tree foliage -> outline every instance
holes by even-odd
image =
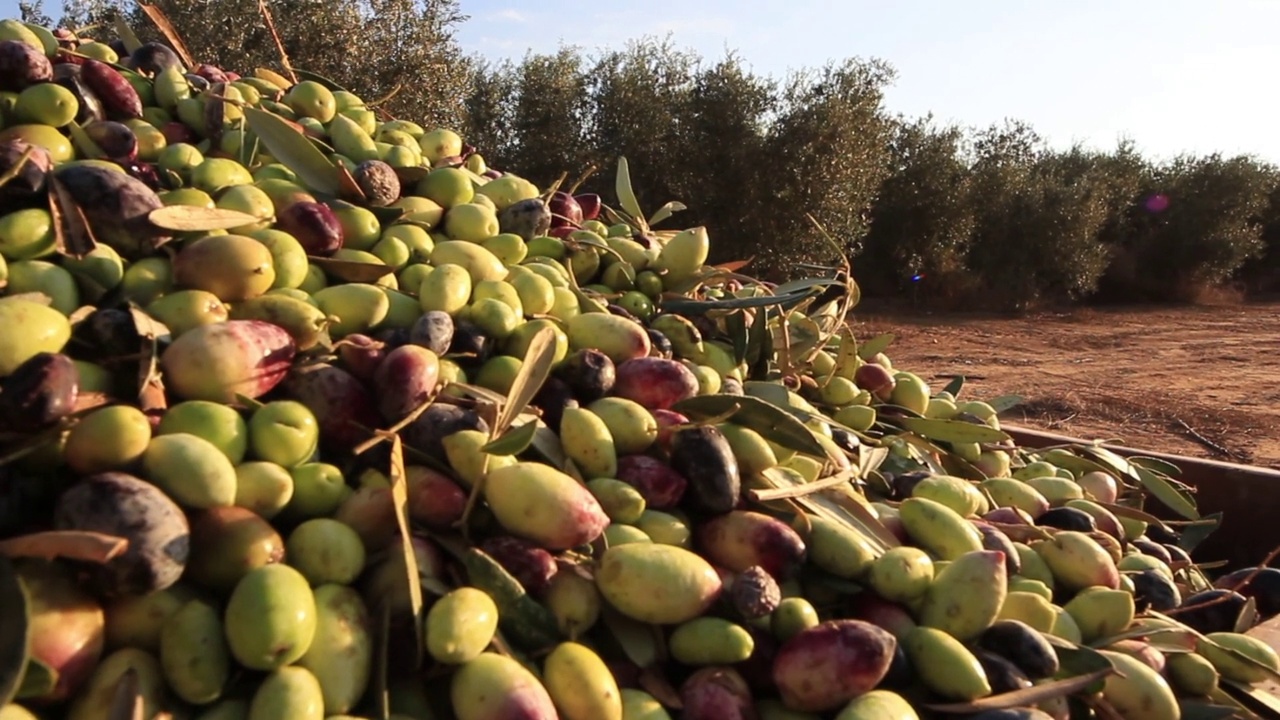
[[[1126,140],[1111,150],[1049,147],[1030,125],[1012,119],[980,129],[941,124],[932,117],[893,117],[884,108],[884,92],[895,79],[894,69],[879,60],[852,58],[778,77],[758,75],[733,52],[709,61],[665,38],[645,38],[590,54],[575,46],[498,62],[463,56],[453,36],[464,19],[456,0],[263,0],[275,18],[280,42],[293,65],[328,76],[391,114],[429,126],[455,126],[492,167],[516,172],[545,187],[563,175],[571,184],[595,169],[580,188],[612,199],[616,158],[627,156],[640,205],[650,212],[675,199],[689,206],[670,226],[706,225],[712,236],[713,262],[755,258],[751,271],[774,280],[812,271],[801,264],[834,259],[830,240],[855,259],[856,273],[866,294],[911,294],[930,303],[1019,309],[1076,301],[1193,300],[1225,284],[1256,292],[1280,291],[1280,170],[1251,156],[1191,155],[1153,162]],[[258,66],[282,69],[277,44],[254,0],[152,0],[168,17],[197,59],[244,72]],[[61,25],[82,28],[124,17],[146,40],[161,37],[129,0],[63,0]],[[20,2],[25,20],[49,22],[42,0]]]
[[[262,0],[274,19],[275,30],[292,66],[325,75],[371,102],[382,100],[380,107],[394,116],[432,125],[458,125],[461,121],[471,74],[453,35],[456,26],[467,18],[459,12],[457,0]],[[165,13],[195,60],[233,69],[250,70],[256,66],[282,70],[277,42],[259,8],[260,0],[153,0],[149,3]],[[136,4],[127,0],[64,0],[61,25],[76,27],[105,23],[122,16],[144,40],[161,39],[151,22]],[[113,34],[108,24],[97,33],[108,38]]]

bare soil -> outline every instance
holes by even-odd
[[[852,320],[859,339],[890,331],[897,337],[887,352],[896,367],[919,373],[939,389],[957,374],[967,377],[963,397],[982,400],[1005,394],[1022,395],[1026,402],[1002,416],[1009,422],[1089,439],[1101,439],[1150,450],[1280,468],[1280,304],[1128,309],[1082,309],[1016,318],[972,314],[928,313],[868,304],[855,309]]]

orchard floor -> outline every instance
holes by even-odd
[[[887,352],[896,367],[921,374],[939,389],[955,375],[966,376],[965,398],[986,399],[1005,394],[1023,395],[1025,403],[1001,416],[1010,422],[1083,438],[1112,440],[1130,446],[1184,455],[1280,468],[1280,303],[1224,306],[1126,309],[1084,309],[1014,318],[952,313],[928,313],[868,302],[854,311],[852,322],[860,339],[891,331],[897,337]]]

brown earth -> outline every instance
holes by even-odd
[[[914,311],[868,304],[855,309],[852,320],[859,339],[890,331],[897,337],[887,352],[897,368],[917,372],[939,389],[957,374],[967,377],[963,397],[986,400],[1004,394],[1020,394],[1026,402],[1001,416],[1009,422],[1089,439],[1103,439],[1134,447],[1185,455],[1280,468],[1280,304],[1144,309],[1083,309],[1018,318]]]

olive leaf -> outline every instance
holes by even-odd
[[[1215,704],[1201,700],[1178,698],[1181,720],[1232,720],[1241,717],[1240,713],[1243,708]]]
[[[201,232],[219,230],[229,230],[261,222],[262,218],[234,210],[185,205],[175,205],[155,209],[148,214],[148,221],[159,229],[180,232]]]
[[[330,195],[336,195],[340,188],[340,180],[336,168],[310,140],[278,115],[258,108],[246,107],[244,111],[246,121],[271,155],[297,175],[300,180],[313,190]]]
[[[629,214],[641,231],[647,231],[648,227],[633,190],[629,173],[629,164],[625,156],[620,156],[618,160],[618,166],[615,183],[615,188],[619,203],[624,211]]]
[[[1076,451],[1081,455],[1102,465],[1111,473],[1135,481],[1151,495],[1184,518],[1195,521],[1200,517],[1193,498],[1172,479],[1145,468],[1133,464],[1120,455],[1096,443],[1091,445],[1081,447]]]
[[[21,685],[28,662],[30,633],[29,600],[11,561],[6,557],[0,555],[0,618],[4,619],[0,624],[0,708],[14,700]]]
[[[901,426],[911,432],[934,441],[953,443],[996,443],[1009,440],[1010,436],[1006,433],[986,425],[954,420],[946,420],[915,417],[898,417],[886,421]]]
[[[746,361],[750,342],[746,320],[746,310],[739,310],[729,314],[725,319],[726,329],[732,340],[735,363],[739,365]]]
[[[828,451],[814,436],[813,432],[794,415],[762,399],[745,395],[716,394],[691,397],[676,403],[671,409],[695,420],[711,417],[726,416],[736,424],[752,429],[768,440],[784,447],[816,457],[825,457]]]
[[[858,354],[863,360],[869,360],[889,347],[897,337],[892,333],[885,333],[872,338],[861,344]]]
[[[1256,708],[1267,713],[1272,717],[1280,716],[1280,698],[1261,688],[1223,678],[1219,681],[1233,697],[1238,699],[1248,708]]]
[[[88,135],[80,124],[73,120],[68,126],[69,133],[74,144],[82,157],[87,159],[104,160],[108,157],[105,151]]]
[[[1189,553],[1196,549],[1196,547],[1221,526],[1223,518],[1222,511],[1202,517],[1201,520],[1181,525],[1177,544],[1180,548]]]
[[[346,260],[341,260],[328,257],[308,256],[308,261],[337,278],[350,283],[371,283],[395,271],[393,267],[380,263],[370,263]]]
[[[137,2],[138,6],[154,24],[180,58],[186,69],[194,68],[197,64],[174,27],[160,8],[143,2]]]
[[[317,72],[294,68],[293,70],[300,80],[304,81],[309,80],[318,83],[333,92],[349,92],[347,89],[335,81]]]
[[[48,696],[56,688],[60,675],[57,671],[42,661],[33,657],[28,659],[20,685],[14,697],[18,700]]]
[[[949,393],[953,398],[958,399],[963,388],[966,380],[964,376],[960,375],[953,378],[944,389],[943,392]]]
[[[997,414],[1003,413],[1024,402],[1024,397],[1017,395],[1010,394],[1000,396],[992,400],[987,403],[995,410]]]
[[[131,27],[121,14],[117,13],[113,20],[113,27],[117,36],[123,44],[127,52],[131,54],[141,47],[143,44]]]
[[[422,627],[424,603],[417,559],[412,540],[411,525],[407,506],[408,502],[407,475],[405,470],[401,438],[396,434],[387,432],[390,448],[389,477],[401,544],[401,550],[404,554],[411,613],[414,621],[415,647],[415,666],[421,664],[422,654]]]
[[[520,426],[509,429],[500,436],[481,447],[481,451],[487,454],[502,456],[514,456],[524,451],[533,443],[538,427],[537,422],[528,422]]]
[[[378,623],[376,639],[376,652],[374,660],[373,677],[374,685],[371,691],[377,720],[389,720],[391,711],[389,682],[390,666],[389,658],[391,643],[391,607],[386,598],[382,598],[378,605]]]
[[[500,626],[513,640],[516,645],[527,650],[538,650],[551,647],[561,639],[556,618],[546,607],[534,600],[514,577],[490,556],[477,548],[473,547],[465,550],[461,557],[470,584],[490,595],[498,609]]]
[[[568,460],[558,435],[544,424],[538,422],[531,444],[535,451],[552,466],[563,469]]]
[[[524,411],[545,382],[555,362],[555,345],[556,333],[552,328],[544,327],[536,333],[530,343],[520,368],[516,375],[494,427],[492,437],[497,437],[506,431],[520,414]],[[532,430],[528,442],[532,442]]]
[[[1083,675],[1051,681],[1030,687],[991,696],[965,703],[935,704],[925,705],[932,710],[949,713],[976,713],[984,711],[1036,705],[1052,699],[1069,695],[1082,691],[1113,673],[1113,669],[1100,669]]]
[[[639,668],[651,667],[659,662],[661,650],[651,627],[623,615],[611,607],[607,606],[602,608],[601,619],[625,655]]]
[[[1128,459],[1131,464],[1171,477],[1178,477],[1182,475],[1182,469],[1173,463],[1157,458],[1145,456],[1130,456]]]
[[[687,206],[678,201],[670,201],[653,214],[646,223],[651,227],[658,224],[672,216],[676,212],[686,210]]]

